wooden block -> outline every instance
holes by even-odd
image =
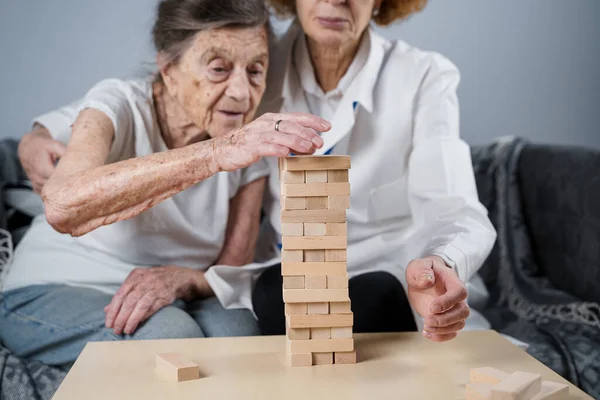
[[[282,262],[302,262],[304,261],[303,252],[302,250],[282,250],[281,252],[281,256]]]
[[[283,289],[283,297],[285,303],[304,303],[327,302],[347,302],[350,300],[348,294],[348,289]]]
[[[349,180],[349,174],[347,169],[343,169],[341,170],[328,170],[327,173],[328,175],[327,182],[331,183],[342,182],[348,182]]]
[[[353,337],[353,333],[352,326],[349,326],[345,327],[332,327],[331,330],[331,338],[351,338]]]
[[[354,350],[354,339],[312,339],[310,340],[292,340],[288,341],[288,348],[291,353],[301,353],[336,352],[350,352]]]
[[[327,288],[330,289],[343,289],[348,288],[348,286],[349,280],[347,275],[328,275],[326,279],[327,281]]]
[[[347,236],[347,223],[327,223],[326,226],[326,235],[329,236]]]
[[[329,209],[328,205],[329,205],[328,197],[306,197],[306,209],[309,210],[325,210]],[[337,207],[337,209],[342,209],[341,207]],[[296,197],[291,197],[294,198]]]
[[[292,315],[287,317],[287,323],[290,327],[297,328],[325,328],[348,327],[353,327],[353,316],[352,312],[347,314],[310,315],[312,314],[303,315]]]
[[[324,314],[329,314],[329,303],[327,302],[315,302],[313,303],[308,303],[307,306],[307,314],[311,315]]]
[[[309,276],[303,277],[304,279],[304,288],[309,289],[326,289],[327,287],[327,277],[323,275],[319,276],[317,275],[315,276]]]
[[[349,352],[335,352],[334,355],[334,363],[337,364],[355,364],[356,362],[356,350]]]
[[[328,198],[327,205],[327,209],[340,209],[344,210],[350,208],[350,197],[348,196],[329,196]]]
[[[283,196],[281,202],[283,211],[284,210],[306,210],[307,206],[307,202],[306,198],[302,197],[287,197]]]
[[[283,223],[282,226],[282,236],[303,236],[304,234],[304,224],[300,223]]]
[[[336,249],[345,250],[347,247],[347,236],[304,236],[300,237],[296,236],[290,237],[282,237],[282,248],[286,250],[317,250]]]
[[[479,368],[473,369],[470,372],[470,383],[487,383],[493,385],[497,384],[508,377],[509,374],[503,371],[490,367],[483,367]]]
[[[303,171],[283,171],[282,174],[282,178],[281,182],[285,184],[289,183],[300,184],[304,183],[306,182],[305,177],[305,172]]]
[[[309,197],[332,196],[350,196],[350,183],[307,183],[305,184],[284,184],[283,186],[282,195],[288,197]]]
[[[346,261],[346,251],[345,249],[343,250],[325,250],[325,261],[338,262]]]
[[[199,365],[185,358],[179,353],[162,353],[155,356],[156,369],[166,376],[174,380],[179,382],[199,379]]]
[[[326,235],[326,225],[328,224],[322,223],[305,223],[304,226],[304,235],[309,236],[322,236]]]
[[[285,170],[295,171],[316,170],[342,170],[351,168],[351,163],[350,156],[296,156],[283,158],[282,168]]]
[[[313,365],[333,365],[334,361],[334,353],[330,352],[328,353],[312,353],[312,359]]]
[[[488,383],[476,382],[478,383],[470,383],[466,385],[466,400],[491,400],[491,394],[492,384]]]
[[[310,339],[331,339],[331,328],[310,328]]]
[[[294,328],[291,328],[287,329],[287,335],[290,340],[309,340],[310,338],[310,330],[309,328],[299,329]]]
[[[307,262],[324,262],[325,260],[325,251],[323,250],[305,250],[304,253],[304,261]]]
[[[541,391],[531,399],[534,400],[566,400],[569,395],[569,387],[568,385],[552,382],[547,381],[543,381],[541,387]]]
[[[288,351],[287,356],[288,364],[292,367],[312,366],[312,354],[310,353],[289,353]]]
[[[326,170],[310,170],[305,172],[306,178],[305,182],[308,183],[327,183],[328,181],[328,171]]]
[[[341,223],[346,222],[346,210],[281,210],[281,219],[282,223],[296,223],[300,222],[305,223]]]
[[[307,313],[307,303],[292,303],[288,304],[285,304],[285,314],[286,316],[293,315],[306,315]]]
[[[492,395],[491,399],[496,400],[528,400],[541,391],[541,377],[539,374],[535,374],[523,372],[516,372],[508,376],[508,377],[492,387]]]
[[[287,276],[283,277],[283,287],[286,289],[304,289],[305,287],[305,277],[303,276]]]
[[[339,302],[331,303],[330,306],[330,314],[347,314],[352,312],[351,309],[351,302],[349,301],[347,302]]]
[[[307,275],[347,275],[347,267],[345,262],[282,262],[282,276]]]

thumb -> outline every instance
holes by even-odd
[[[66,151],[66,148],[61,142],[57,141],[52,141],[49,150],[52,154],[54,160],[63,157]]]
[[[429,259],[418,259],[410,262],[406,271],[406,278],[409,286],[418,289],[427,289],[434,285],[435,281],[435,277],[433,269],[433,261]]]

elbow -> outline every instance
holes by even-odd
[[[78,229],[73,213],[69,211],[71,208],[64,200],[65,196],[60,195],[59,191],[53,190],[47,183],[42,190],[42,197],[44,204],[45,215],[47,222],[51,225],[53,229],[60,233],[75,236]]]

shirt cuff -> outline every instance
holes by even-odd
[[[429,255],[436,255],[442,258],[449,267],[453,269],[461,280],[466,283],[469,278],[468,273],[467,259],[464,253],[453,244],[448,244],[446,245],[437,247],[430,252],[429,251]]]
[[[74,121],[68,116],[57,111],[53,111],[37,117],[31,121],[31,125],[39,124],[48,130],[53,139],[58,141],[66,145],[69,142],[71,127]]]

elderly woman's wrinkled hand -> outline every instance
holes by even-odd
[[[425,325],[423,329],[423,334],[426,338],[438,342],[448,341],[456,337],[458,332],[465,327],[466,320],[471,313],[466,301],[467,291],[465,286],[453,269],[449,268],[440,256],[431,256],[423,259],[415,260],[408,265],[406,272],[408,287],[408,298],[412,306],[425,320]]]
[[[39,194],[47,180],[53,173],[55,169],[55,164],[58,159],[64,155],[66,148],[63,144],[53,139],[47,129],[38,125],[33,131],[27,134],[21,139],[18,149],[19,158],[24,170],[31,182],[34,191]]]
[[[110,304],[105,307],[106,317],[105,323],[107,328],[112,328],[116,334],[133,334],[139,325],[157,312],[162,308],[171,304],[178,299],[189,301],[195,298],[209,297],[213,295],[212,290],[204,278],[204,272],[176,266],[163,266],[150,268],[138,268],[132,271],[113,298]]]
[[[260,117],[239,130],[213,141],[213,157],[217,165],[217,171],[234,171],[248,166],[256,162],[261,158],[267,156],[283,157],[289,155],[291,151],[296,154],[312,154],[317,149],[323,147],[323,140],[317,132],[324,132],[331,129],[331,125],[326,120],[310,114],[296,113],[275,114],[269,113]]]

